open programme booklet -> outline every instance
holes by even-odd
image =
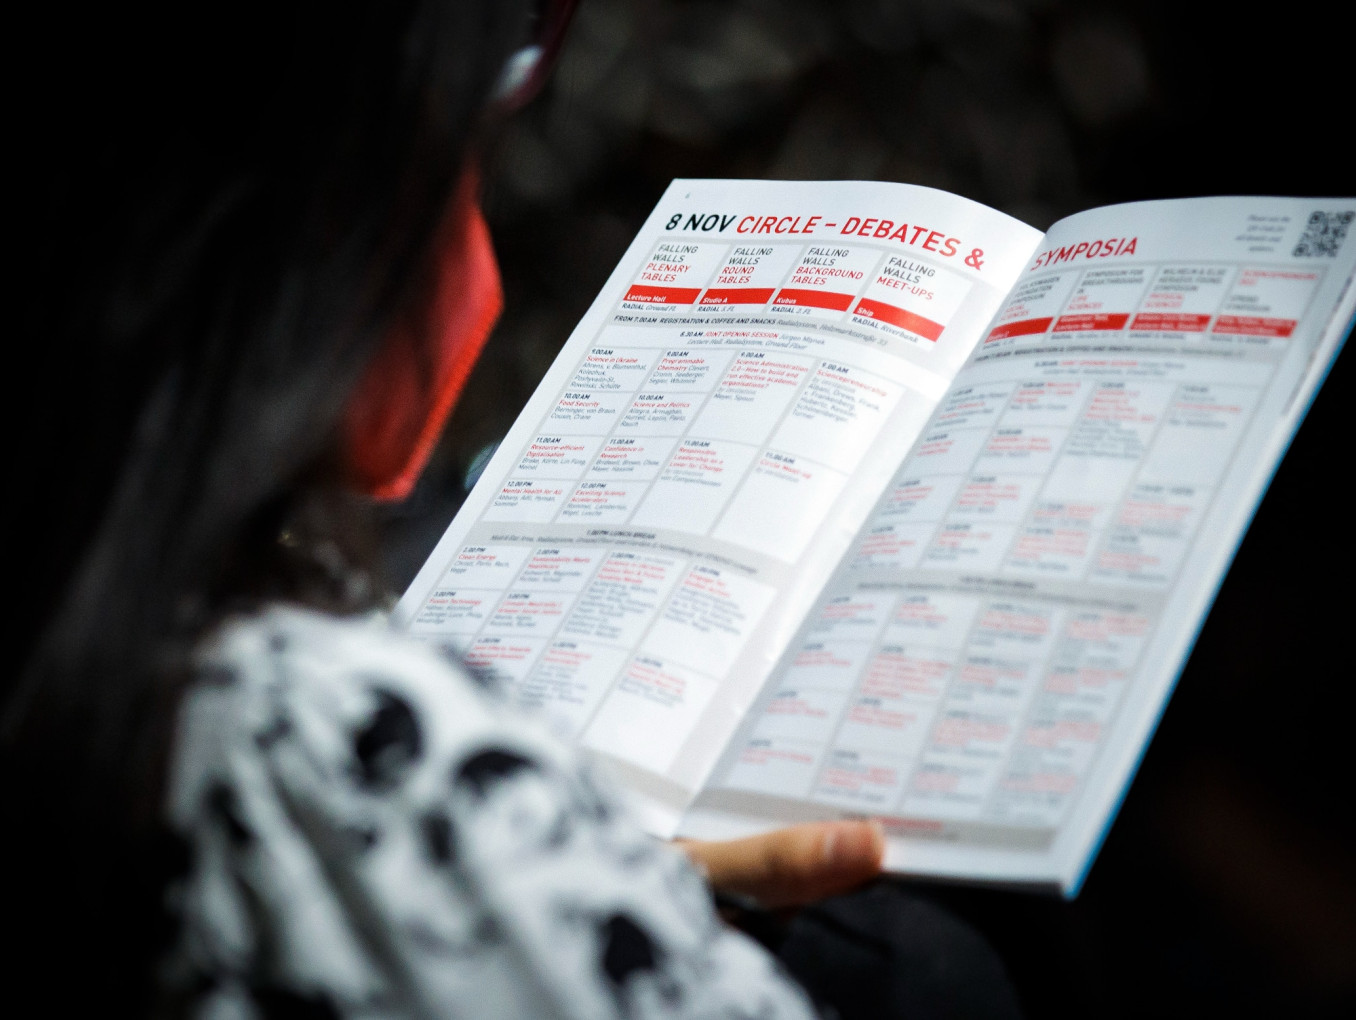
[[[1201,198],[1091,209],[1042,232],[958,196],[904,184],[674,181],[551,368],[395,612],[398,624],[506,677],[523,703],[539,707],[618,774],[655,834],[724,838],[816,818],[878,816],[889,835],[886,867],[902,873],[1078,891],[1257,503],[1353,320],[1356,199]]]

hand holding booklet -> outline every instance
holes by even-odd
[[[1356,199],[1212,198],[1150,202],[1088,210],[1040,231],[955,195],[903,184],[674,181],[544,379],[396,611],[398,624],[496,673],[618,774],[656,835],[723,839],[817,818],[879,817],[889,836],[886,867],[905,874],[1078,890],[1123,795],[1249,520],[1353,321]]]

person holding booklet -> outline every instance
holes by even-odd
[[[859,885],[880,870],[882,833],[866,820],[813,821],[734,841],[684,844],[687,857],[642,832],[604,780],[536,720],[517,713],[492,666],[446,654],[460,642],[399,635],[363,613],[379,594],[365,570],[354,491],[390,498],[408,491],[499,308],[498,284],[475,194],[474,137],[538,85],[574,4],[412,2],[376,5],[347,21],[309,4],[271,5],[264,19],[233,9],[210,28],[127,11],[34,35],[65,77],[61,110],[29,111],[20,126],[31,218],[20,221],[20,333],[38,370],[16,392],[14,527],[26,592],[11,617],[20,655],[0,694],[0,735],[11,862],[16,995],[76,1015],[389,1016],[813,1016],[815,1004],[758,944],[719,922],[694,861],[717,890],[764,907],[794,906]],[[991,952],[952,919],[913,903],[910,1000],[1011,1016],[1016,1003]],[[707,376],[702,360],[664,354],[665,392],[631,414],[644,446],[653,421],[682,421],[679,393]],[[829,420],[885,405],[890,395],[849,366],[816,391]],[[740,368],[751,394],[786,384],[800,369],[751,349]],[[716,572],[689,583],[693,613],[719,614],[726,581]],[[616,561],[610,574],[643,588],[655,564]],[[691,446],[681,469],[696,477],[715,469],[708,447]],[[817,955],[818,935],[791,932],[801,958]],[[876,980],[896,978],[868,940]],[[863,973],[849,960],[838,983]]]

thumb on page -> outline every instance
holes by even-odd
[[[679,841],[678,845],[703,872],[714,890],[750,896],[769,908],[799,906],[855,888],[880,873],[886,844],[881,826],[875,821],[841,821],[805,824],[737,840],[715,842]]]

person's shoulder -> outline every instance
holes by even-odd
[[[479,673],[460,663],[453,652],[394,631],[383,617],[338,617],[303,608],[275,605],[256,613],[227,620],[199,645],[194,677],[180,705],[173,770],[175,799],[212,781],[208,774],[241,776],[262,770],[296,779],[311,770],[304,763],[328,763],[320,772],[370,778],[399,759],[413,765],[432,744],[478,742],[504,731],[521,734],[523,723]]]
[[[427,643],[394,630],[384,615],[337,616],[301,607],[277,604],[250,615],[232,618],[224,622],[201,646],[198,657],[198,679],[206,683],[275,683],[284,677],[298,683],[318,679],[330,684],[343,678],[360,678],[368,685],[384,677],[396,683],[446,682],[449,674],[483,687],[480,677],[464,665],[450,647]]]
[[[491,673],[468,666],[452,646],[420,639],[394,629],[385,615],[338,616],[296,606],[276,604],[256,613],[227,620],[199,646],[193,695],[211,697],[210,691],[224,692],[236,702],[283,695],[328,701],[380,691],[417,702],[456,706],[459,711],[494,712],[504,706],[506,692]]]

